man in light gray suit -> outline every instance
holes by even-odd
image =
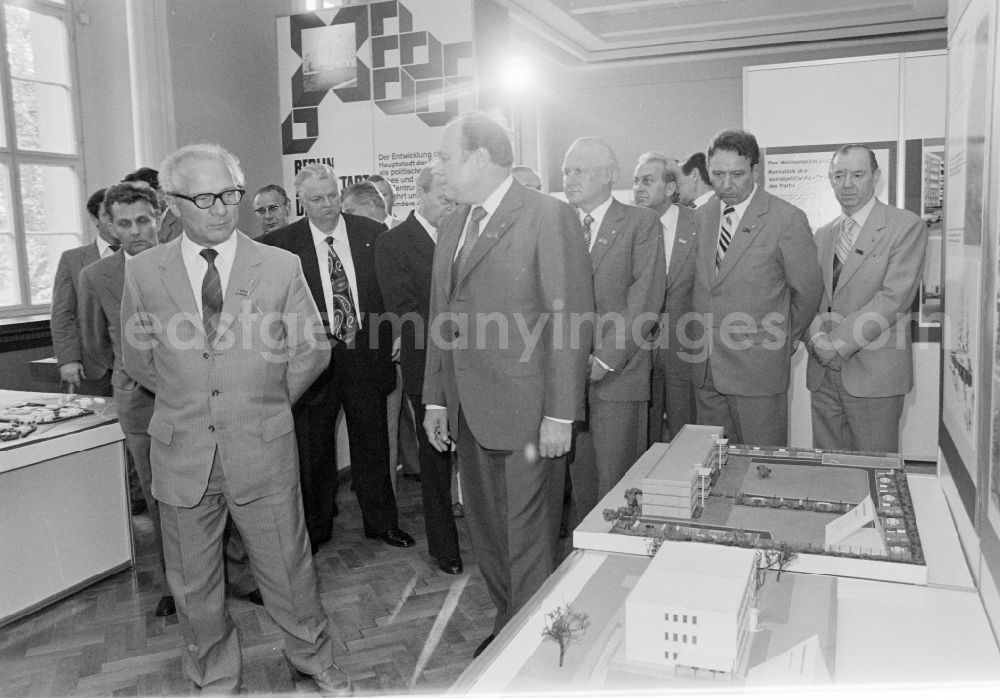
[[[692,330],[697,343],[692,371],[699,424],[723,426],[726,436],[737,443],[767,446],[787,446],[787,391],[790,378],[790,357],[815,315],[822,292],[822,277],[816,257],[816,247],[804,212],[766,191],[756,181],[759,169],[759,148],[753,134],[740,130],[726,130],[717,135],[708,150],[709,172],[717,196],[696,211],[697,243],[693,309],[700,315]]]
[[[917,214],[883,204],[874,197],[881,174],[874,153],[864,145],[850,144],[838,148],[831,161],[829,177],[843,214],[817,231],[816,239],[825,288],[819,313],[809,330],[810,357],[807,369],[807,386],[812,392],[813,443],[816,448],[890,452],[898,452],[899,425],[905,395],[913,386],[909,312],[921,279],[927,240],[926,226]]]
[[[168,203],[185,229],[179,238],[136,257],[127,264],[122,310],[124,369],[156,397],[148,432],[151,436],[152,490],[160,506],[167,579],[176,601],[185,643],[183,662],[186,674],[198,687],[213,692],[238,692],[242,677],[239,638],[224,603],[223,538],[228,512],[242,537],[268,613],[285,632],[285,654],[296,669],[313,677],[324,695],[348,695],[351,691],[350,679],[336,664],[305,527],[297,464],[292,405],[330,361],[322,323],[296,256],[258,243],[235,229],[245,180],[236,158],[218,145],[185,146],[167,157],[160,168]]]
[[[665,293],[666,271],[660,222],[650,209],[622,204],[610,195],[620,170],[615,153],[605,140],[588,136],[572,142],[563,161],[564,191],[569,203],[577,209],[583,228],[583,237],[591,258],[597,320],[589,370],[587,418],[577,432],[574,451],[569,458],[574,501],[580,518],[587,515],[631,467],[646,447],[652,338]]]

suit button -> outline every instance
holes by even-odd
[[[209,353],[206,352],[202,354],[204,359],[208,359],[210,358]]]
[[[219,395],[220,393],[221,392],[217,389],[213,389],[211,392],[211,396],[213,396],[214,397]]]
[[[215,429],[214,425],[209,425],[208,430],[211,432],[215,432],[216,429]]]

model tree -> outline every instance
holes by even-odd
[[[770,467],[762,464],[758,464],[756,469],[759,477],[762,479],[765,479],[770,477],[772,471]]]
[[[582,638],[588,628],[590,623],[586,613],[574,611],[569,603],[557,608],[546,615],[546,624],[542,633],[543,637],[556,641],[559,645],[559,666],[562,667],[566,650],[569,644]]]
[[[766,572],[772,570],[777,572],[776,581],[780,582],[781,574],[798,555],[788,542],[782,542],[775,548],[758,551],[756,558],[756,585],[758,589],[763,585]]]

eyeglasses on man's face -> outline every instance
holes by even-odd
[[[198,209],[211,209],[216,201],[221,199],[223,203],[228,206],[235,206],[240,202],[245,192],[243,189],[234,188],[223,191],[219,193],[203,193],[190,196],[170,191],[170,195],[192,202]]]
[[[282,206],[276,205],[269,205],[260,207],[254,209],[255,214],[262,217],[268,215],[272,215],[276,213]]]

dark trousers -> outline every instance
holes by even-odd
[[[465,504],[466,520],[474,554],[490,595],[497,608],[494,633],[498,632],[533,595],[556,567],[559,526],[566,469],[566,457],[528,460],[523,449],[507,451],[485,449],[475,440],[460,410],[457,445],[458,461]]]
[[[425,409],[421,402],[421,395],[407,395],[417,423],[416,435],[421,478],[421,488],[424,520],[428,543],[429,554],[438,559],[459,557],[458,535],[452,508],[451,477],[451,452],[439,452],[430,443],[423,428]]]
[[[704,386],[696,388],[697,415],[699,424],[723,427],[724,434],[732,443],[749,445],[786,447],[788,443],[788,413],[787,390],[774,395],[754,396],[726,395],[717,391],[712,380],[710,362]]]
[[[660,353],[667,350],[660,350],[654,357],[651,375],[651,390],[649,406],[649,424],[648,445],[657,442],[670,442],[684,425],[696,423],[696,408],[694,392],[689,369],[683,374],[669,369]],[[664,414],[667,420],[664,424]]]

